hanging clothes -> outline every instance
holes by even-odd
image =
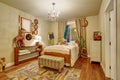
[[[54,43],[54,33],[53,32],[48,34],[49,45],[53,45]]]
[[[70,26],[68,25],[67,24],[65,30],[64,35],[64,39],[68,40],[66,41],[69,42],[70,36]]]

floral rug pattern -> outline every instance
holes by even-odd
[[[41,68],[40,69],[37,62],[33,62],[35,63],[31,63],[21,68],[7,74],[7,75],[9,79],[7,80],[79,80],[81,70],[80,69],[70,68],[66,68],[66,67],[61,71],[63,72],[57,72],[59,71],[52,69],[43,67]]]

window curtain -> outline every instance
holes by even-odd
[[[67,21],[59,21],[58,24],[58,40],[62,40],[64,37],[65,28],[67,23]]]
[[[71,28],[71,37],[72,39],[70,40],[74,40],[73,41],[78,39],[76,28],[75,26],[75,28]]]
[[[80,19],[76,19],[75,21],[76,25],[77,39],[77,40],[79,44],[79,56],[83,57],[87,57],[87,53],[86,40],[86,27],[85,22],[86,18],[82,18]]]

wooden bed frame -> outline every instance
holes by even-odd
[[[70,53],[69,54],[65,54],[56,52],[44,52],[45,55],[48,55],[60,57],[64,57],[64,62],[70,64],[71,67],[71,50],[69,51]]]

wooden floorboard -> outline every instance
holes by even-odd
[[[94,62],[90,63],[90,59],[88,58],[79,58],[76,62],[74,66],[76,68],[82,69],[81,70],[80,80],[111,80],[107,78],[106,78],[101,66],[100,67],[100,63],[96,63]]]
[[[76,68],[81,69],[80,79],[78,80],[111,80],[108,78],[106,78],[101,66],[100,65],[99,63],[90,63],[90,59],[88,58],[79,58],[76,62],[74,66],[72,67]],[[17,69],[25,65],[30,63],[32,61],[29,61],[24,63],[17,65],[19,66],[13,66],[5,69],[5,71],[1,72],[0,75],[0,80],[6,80],[7,79],[6,74],[7,73]],[[36,60],[31,60],[34,61]]]

